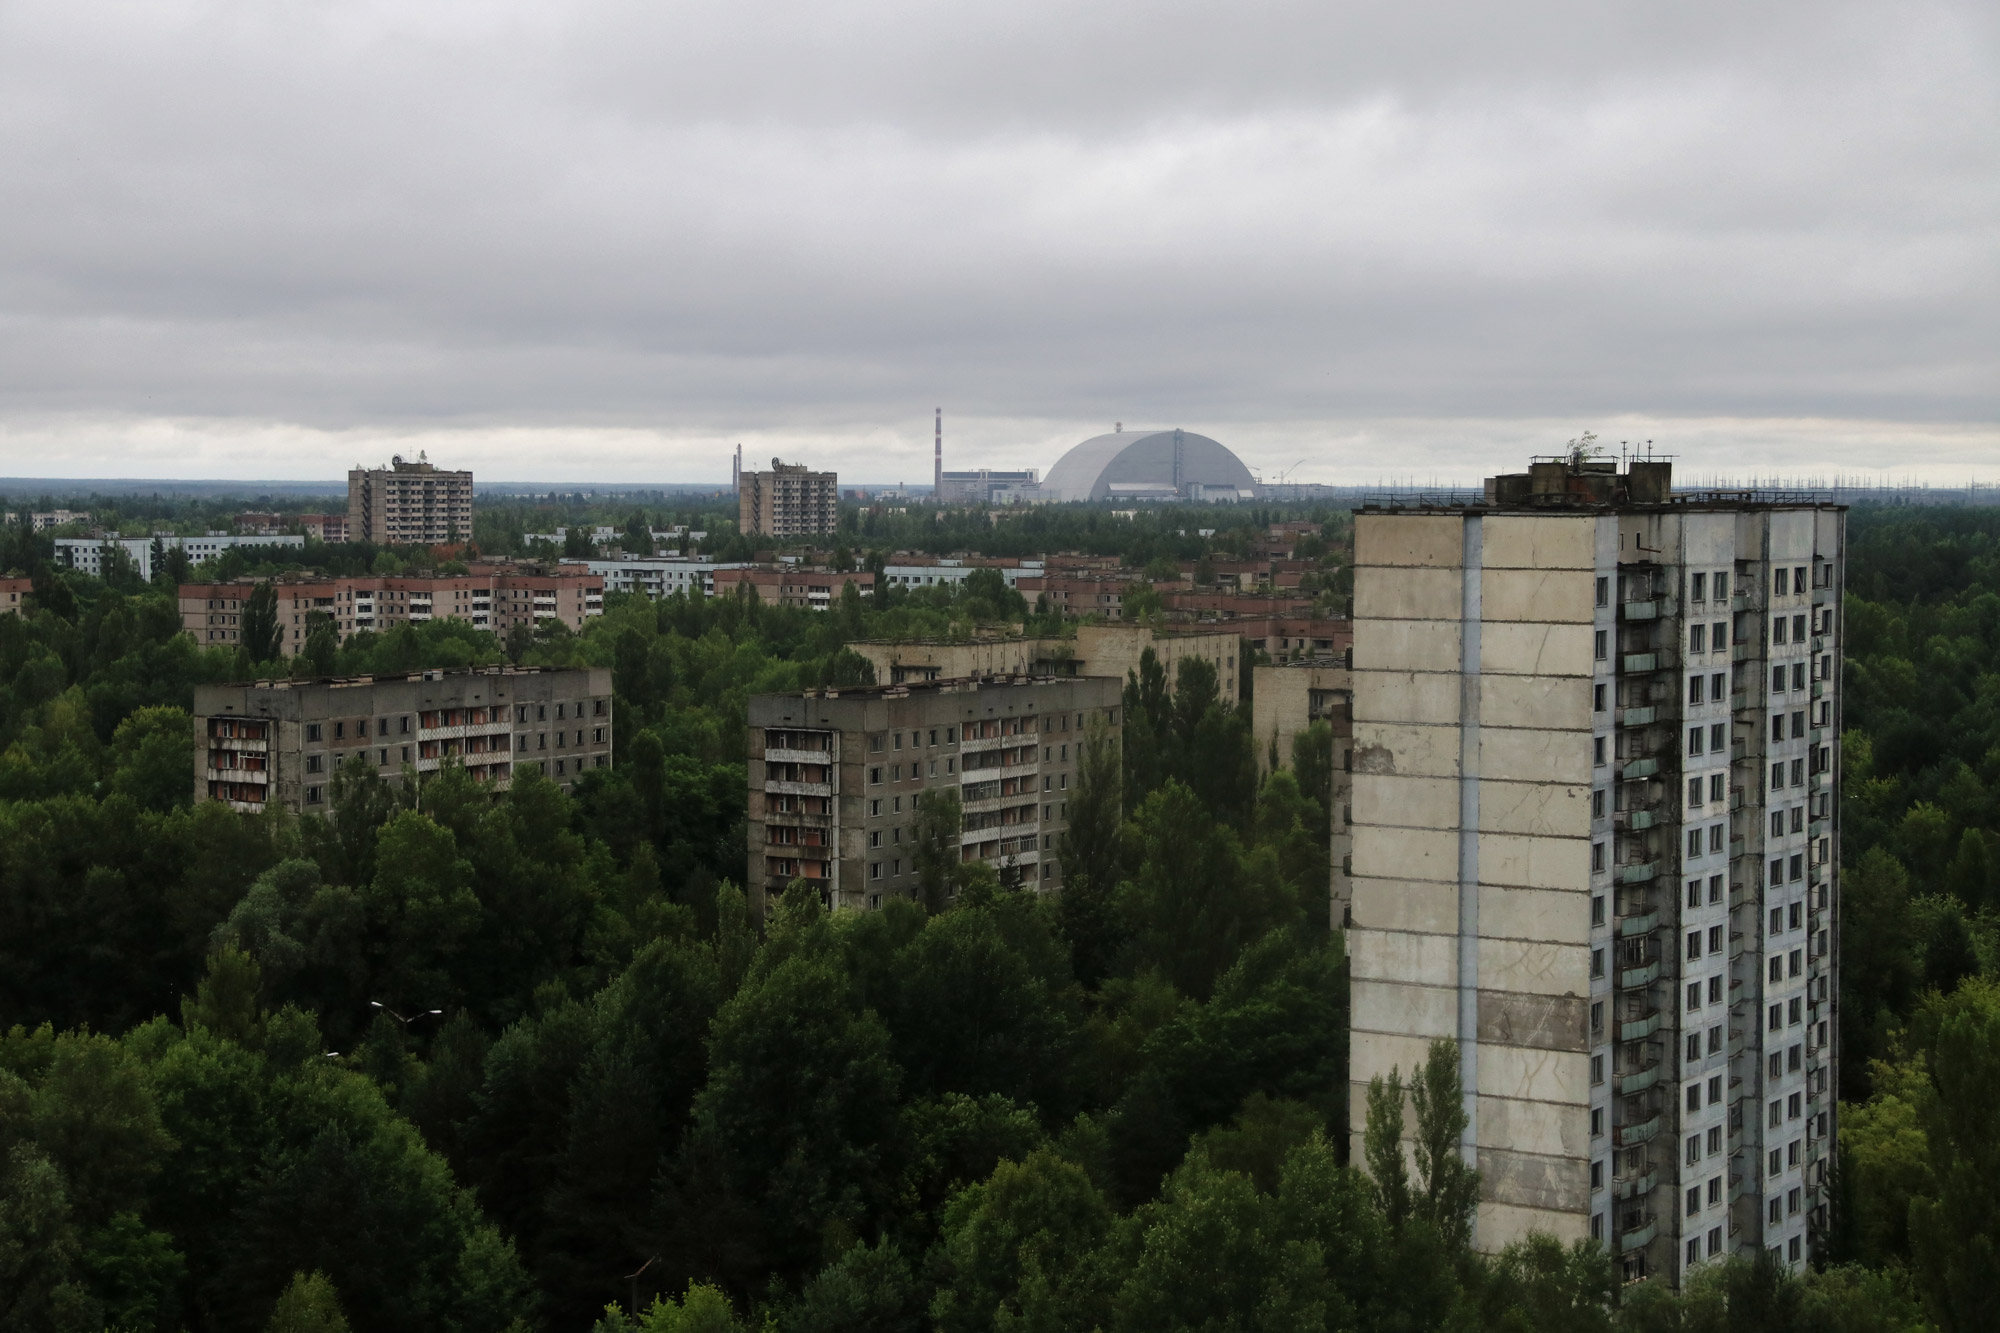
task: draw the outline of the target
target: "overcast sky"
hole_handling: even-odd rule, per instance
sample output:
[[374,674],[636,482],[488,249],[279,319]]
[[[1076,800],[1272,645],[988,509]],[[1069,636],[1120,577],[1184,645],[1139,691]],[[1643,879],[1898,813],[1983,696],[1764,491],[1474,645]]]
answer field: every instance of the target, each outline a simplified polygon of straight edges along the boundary
[[1325,481],[1478,477],[1591,428],[1608,440],[1649,438],[1698,473],[1867,472],[2000,481],[2000,4],[1984,3],[1551,3],[1103,0],[595,3],[0,0],[0,475],[317,478],[416,447],[494,480],[726,480],[728,450],[798,457],[857,479],[928,481],[932,407],[946,408],[948,466],[1040,466],[1112,422],[1203,430],[1264,472]]

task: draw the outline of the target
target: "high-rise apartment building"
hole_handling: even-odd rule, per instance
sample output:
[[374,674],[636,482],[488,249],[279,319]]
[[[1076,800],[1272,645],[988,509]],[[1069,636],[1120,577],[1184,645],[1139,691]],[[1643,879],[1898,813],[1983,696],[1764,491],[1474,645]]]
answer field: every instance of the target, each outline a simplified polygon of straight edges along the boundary
[[960,858],[990,862],[1006,882],[1053,890],[1061,884],[1056,845],[1065,827],[1082,745],[1096,726],[1116,740],[1122,687],[1117,679],[1036,677],[1023,675],[837,689],[754,697],[749,705],[748,877],[753,905],[762,905],[799,878],[817,885],[832,908],[878,909],[890,898],[918,893],[915,830],[918,797],[931,789],[955,792],[961,803]]
[[445,471],[423,459],[410,463],[398,455],[387,469],[355,469],[349,471],[349,507],[346,527],[347,539],[378,544],[441,544],[469,541],[473,530],[473,474],[469,471]]
[[527,668],[503,666],[370,677],[268,680],[245,684],[196,686],[194,711],[196,800],[221,800],[250,813],[278,803],[298,814],[329,809],[334,771],[358,757],[388,781],[421,780],[450,764],[462,764],[475,779],[502,789],[530,765],[567,789],[588,769],[611,766],[612,686],[608,668]]
[[1481,1175],[1475,1242],[1494,1250],[1532,1229],[1603,1242],[1628,1276],[1680,1281],[1693,1266],[1761,1246],[1792,1266],[1808,1261],[1824,1232],[1835,1120],[1840,622],[1845,516],[1841,506],[1751,493],[1672,493],[1669,463],[1556,460],[1489,481],[1484,504],[1368,508],[1357,514],[1355,582],[1351,1106],[1358,1136],[1370,1078],[1420,1066],[1431,1039],[1457,1038],[1470,1123],[1461,1150]]
[[832,535],[837,529],[839,515],[837,473],[812,471],[802,464],[786,464],[773,457],[770,472],[741,472],[738,479],[739,527],[741,533],[786,538]]

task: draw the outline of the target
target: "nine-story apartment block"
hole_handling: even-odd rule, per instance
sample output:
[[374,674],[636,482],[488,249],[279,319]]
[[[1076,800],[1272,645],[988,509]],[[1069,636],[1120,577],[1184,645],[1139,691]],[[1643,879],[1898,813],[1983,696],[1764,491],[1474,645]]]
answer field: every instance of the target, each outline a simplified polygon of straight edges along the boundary
[[1117,742],[1122,685],[1116,679],[1016,676],[931,681],[754,697],[749,705],[748,877],[753,905],[763,907],[797,878],[814,884],[831,908],[879,909],[889,897],[915,897],[918,887],[915,832],[918,798],[927,791],[953,791],[961,803],[960,860],[992,863],[1004,883],[1053,890],[1062,882],[1056,847],[1066,825],[1083,746],[1094,732]]
[[815,472],[802,464],[786,464],[774,457],[770,472],[742,472],[738,479],[739,529],[743,534],[791,538],[831,535],[837,531],[839,516],[837,472]]
[[1846,513],[1838,506],[1739,493],[1672,494],[1668,463],[1556,460],[1489,481],[1485,504],[1366,509],[1356,516],[1351,1105],[1358,1135],[1370,1078],[1418,1066],[1433,1038],[1457,1039],[1469,1122],[1461,1152],[1481,1173],[1476,1243],[1494,1250],[1532,1229],[1599,1240],[1621,1259],[1625,1275],[1679,1281],[1693,1265],[1760,1246],[1796,1266],[1823,1237],[1835,1115],[1840,618]]

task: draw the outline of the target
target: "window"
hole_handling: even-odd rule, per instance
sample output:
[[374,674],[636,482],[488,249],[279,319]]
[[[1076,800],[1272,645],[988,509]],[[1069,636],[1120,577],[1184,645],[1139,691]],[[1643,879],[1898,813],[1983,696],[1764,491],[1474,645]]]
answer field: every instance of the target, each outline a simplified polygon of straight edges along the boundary
[[1789,1000],[1787,1008],[1788,1025],[1797,1026],[1803,1021],[1802,998],[1795,997]]
[[1604,1081],[1604,1057],[1600,1054],[1591,1056],[1591,1081],[1593,1086],[1603,1085]]
[[[1690,1112],[1698,1111],[1700,1107],[1701,1088],[1699,1084],[1688,1084],[1685,1090],[1685,1109]],[[1690,1161],[1696,1160],[1699,1156],[1698,1146],[1699,1142],[1698,1135],[1689,1138]]]
[[869,768],[869,774],[868,781],[870,785],[880,784],[882,780],[882,770],[879,766]]
[[1603,925],[1605,921],[1605,898],[1601,894],[1592,897],[1592,925]]
[[318,786],[308,786],[305,790],[305,804],[318,804],[323,802],[323,789]]
[[1605,844],[1601,842],[1592,843],[1591,856],[1591,866],[1593,872],[1602,872],[1605,868]]
[[1788,929],[1798,929],[1802,923],[1802,903],[1794,902],[1786,909],[1788,914]]
[[881,878],[882,867],[880,862],[871,862],[869,868],[869,878],[872,880],[877,880]]
[[1781,1030],[1783,1024],[1783,1007],[1781,1003],[1769,1005],[1767,1017],[1767,1029],[1773,1031]]
[[1782,742],[1785,738],[1784,716],[1781,712],[1771,716],[1772,732],[1771,739],[1775,742]]
[[1687,857],[1692,858],[1698,857],[1702,854],[1703,842],[1701,829],[1688,829],[1687,836]]
[[1721,1002],[1722,977],[1718,975],[1708,978],[1708,1000],[1710,1004],[1716,1004]]
[[1708,1035],[1708,1054],[1712,1056],[1722,1053],[1724,1041],[1724,1031],[1721,1025],[1710,1027]]
[[1591,1108],[1591,1131],[1592,1137],[1601,1137],[1603,1133],[1603,1108]]
[[1789,859],[1789,879],[1793,882],[1799,881],[1803,876],[1803,854],[1794,854]]
[[1606,630],[1596,630],[1594,636],[1594,651],[1595,659],[1599,661],[1607,660],[1608,654],[1608,635]]
[[1774,595],[1782,596],[1786,594],[1789,583],[1787,571],[1781,568],[1774,571],[1773,591]]
[[1771,643],[1775,646],[1784,645],[1787,641],[1786,633],[1788,626],[1787,618],[1781,615],[1772,617],[1771,626]]
[[1791,671],[1791,689],[1796,692],[1806,689],[1806,672],[1807,668],[1805,663],[1801,662],[1793,664]]
[[1786,688],[1786,671],[1784,665],[1774,665],[1772,669],[1772,683],[1771,688],[1773,693],[1783,693]]
[[411,730],[411,716],[405,715],[399,719],[399,727],[398,729],[400,734],[409,734]]
[[1769,960],[1768,969],[1768,980],[1773,983],[1783,981],[1783,959],[1775,956]]
[[1718,874],[1710,877],[1709,884],[1709,901],[1711,905],[1720,903],[1723,898],[1725,876]]
[[1718,953],[1722,951],[1724,926],[1720,925],[1709,927],[1707,939],[1709,953]]
[[311,754],[306,757],[306,772],[311,773],[319,773],[324,771],[324,756],[320,754]]
[[[1702,653],[1706,651],[1706,625],[1698,623],[1691,626],[1689,632],[1689,651],[1693,653]],[[1699,677],[1693,678],[1698,681]]]
[[322,724],[309,722],[306,726],[306,741],[311,742],[318,742],[323,739]]
[[1728,646],[1727,622],[1714,622],[1711,628],[1711,647],[1713,651],[1719,652]]
[[1687,736],[1687,755],[1691,757],[1699,756],[1704,753],[1704,746],[1706,734],[1705,728],[1701,726],[1693,726],[1688,729]]
[[1773,810],[1770,815],[1770,836],[1775,838],[1784,835],[1784,815],[1782,810]]
[[1689,677],[1688,704],[1693,705],[1700,705],[1703,701],[1704,689],[1703,685],[1704,679],[1700,674]]
[[1596,605],[1602,607],[1609,604],[1609,577],[1598,577],[1595,583]]
[[1601,1159],[1592,1162],[1590,1169],[1590,1187],[1593,1192],[1603,1189],[1604,1180],[1603,1163]]
[[1802,975],[1802,962],[1803,950],[1794,948],[1787,957],[1788,970],[1790,977],[1797,978]]
[[1701,1008],[1701,987],[1699,982],[1692,982],[1687,985],[1686,992],[1686,1008],[1691,1011]]
[[1594,764],[1602,767],[1606,762],[1606,738],[1602,736],[1594,737]]
[[1600,819],[1604,817],[1605,795],[1604,789],[1595,789],[1592,794],[1592,819]]
[[1720,824],[1709,825],[1708,836],[1708,849],[1710,853],[1719,853],[1723,850],[1724,832],[1724,825]]
[[1702,936],[1700,930],[1688,932],[1685,941],[1685,957],[1690,960],[1697,959],[1702,955]]
[[1725,790],[1726,774],[1719,772],[1709,775],[1709,793],[1711,801],[1719,803],[1725,799]]
[[1686,1059],[1691,1062],[1700,1059],[1701,1045],[1699,1034],[1690,1034],[1686,1040]]
[[1770,785],[1774,790],[1784,788],[1785,766],[1781,760],[1771,765]]
[[1713,580],[1713,598],[1719,602],[1728,598],[1729,573],[1720,571],[1715,573]]
[[1597,1033],[1603,1031],[1603,1002],[1592,1002],[1590,1009],[1590,1025],[1592,1033]]
[[1699,1161],[1701,1156],[1701,1147],[1699,1135],[1690,1135],[1685,1142],[1685,1162],[1690,1165]]
[[1690,600],[1700,602],[1705,600],[1707,574],[1698,572],[1690,575]]
[[1714,723],[1709,726],[1708,747],[1711,753],[1720,753],[1726,748],[1726,723]]
[[1803,595],[1807,590],[1807,567],[1795,567],[1793,571],[1793,591],[1795,595]]
[[1604,949],[1593,949],[1591,955],[1591,977],[1600,978],[1605,975]]
[[1606,710],[1607,687],[1603,684],[1596,684],[1593,689],[1594,711],[1601,712]]

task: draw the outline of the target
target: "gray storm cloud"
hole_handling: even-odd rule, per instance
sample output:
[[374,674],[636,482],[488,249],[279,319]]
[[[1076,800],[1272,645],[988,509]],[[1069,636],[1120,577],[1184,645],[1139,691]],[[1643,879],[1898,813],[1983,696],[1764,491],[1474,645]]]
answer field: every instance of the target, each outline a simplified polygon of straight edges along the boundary
[[[1114,417],[1185,423],[1270,444],[1269,466],[1374,438],[1492,443],[1608,420],[1761,422],[1758,438],[1875,439],[1868,451],[1949,431],[1968,465],[2000,462],[1991,427],[2000,393],[2000,54],[1993,7],[1979,4],[1175,4],[738,3],[724,4],[11,4],[0,6],[0,417],[12,471],[212,475],[284,440],[380,441],[434,431],[506,475],[574,475],[518,441],[589,438],[579,458],[604,476],[712,478],[719,467],[693,455],[734,437],[810,442],[883,467],[920,456],[928,406],[942,401],[998,462]],[[326,459],[276,459],[257,475],[327,475]]]

